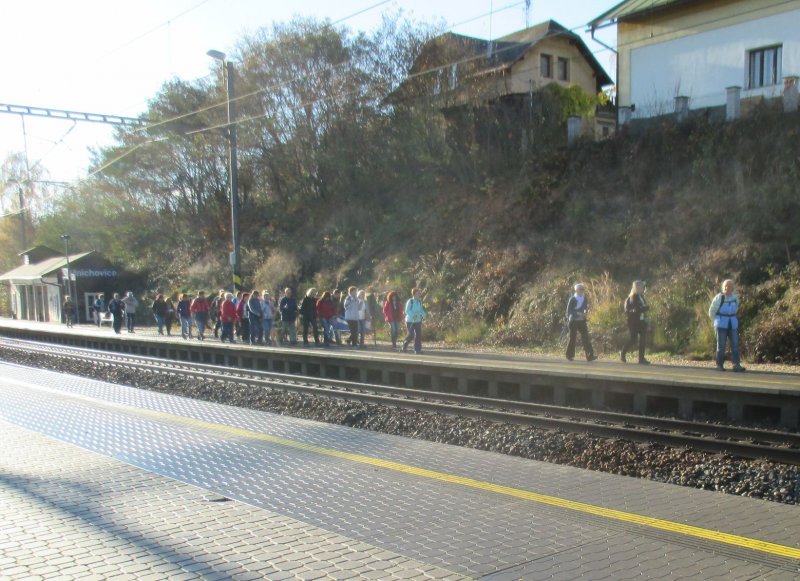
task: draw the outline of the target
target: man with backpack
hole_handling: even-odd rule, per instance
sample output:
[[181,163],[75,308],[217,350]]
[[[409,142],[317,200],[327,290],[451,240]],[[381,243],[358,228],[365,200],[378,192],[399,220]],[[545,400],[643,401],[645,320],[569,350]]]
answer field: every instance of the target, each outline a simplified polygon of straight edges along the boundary
[[722,282],[722,292],[715,296],[709,308],[709,316],[713,321],[716,337],[716,367],[718,371],[725,371],[724,365],[726,345],[729,339],[731,346],[731,353],[734,372],[744,372],[746,369],[740,365],[739,337],[738,333],[739,323],[737,315],[739,299],[734,293],[734,281],[729,279]]

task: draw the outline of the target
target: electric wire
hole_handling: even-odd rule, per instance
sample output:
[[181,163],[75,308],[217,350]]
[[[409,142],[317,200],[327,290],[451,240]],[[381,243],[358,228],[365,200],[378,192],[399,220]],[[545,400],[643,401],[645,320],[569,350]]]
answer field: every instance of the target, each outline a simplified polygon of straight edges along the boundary
[[[167,119],[152,123],[142,127],[131,129],[132,133],[146,131],[196,115],[229,104],[227,100]],[[407,75],[405,81],[440,72],[453,66],[463,64],[484,58],[484,55],[477,55]],[[226,121],[216,125],[206,127],[188,132],[180,135],[193,135],[241,124],[269,116],[271,112],[248,117],[240,118],[230,123]],[[230,102],[237,102],[278,89],[290,83],[298,81],[300,77],[293,78],[274,85],[234,97]],[[132,151],[124,153],[117,157],[90,171],[86,177],[92,177],[103,171],[115,163],[128,156]],[[332,97],[323,97],[307,102],[303,102],[287,110],[295,110],[324,102],[336,98],[340,98],[344,95],[340,94]],[[492,13],[485,13],[449,26],[448,30],[485,17]],[[134,149],[138,149],[144,145],[161,141],[179,136],[164,136],[159,138],[155,138],[136,145]],[[500,12],[524,4],[524,0],[520,0],[493,11],[493,13]],[[346,61],[326,68],[319,72],[328,72],[350,64]],[[495,50],[493,54],[499,54],[517,47],[512,46],[507,48]],[[359,89],[343,94],[346,95],[361,92]],[[387,2],[383,1],[369,8],[374,8]],[[355,14],[362,14],[366,9],[360,11]]]

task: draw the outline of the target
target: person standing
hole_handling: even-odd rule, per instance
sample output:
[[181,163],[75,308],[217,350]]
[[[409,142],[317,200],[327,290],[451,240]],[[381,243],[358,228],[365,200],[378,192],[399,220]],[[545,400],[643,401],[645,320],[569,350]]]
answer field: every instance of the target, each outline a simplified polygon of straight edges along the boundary
[[333,332],[333,321],[336,316],[336,307],[333,302],[330,292],[325,291],[317,302],[316,307],[317,318],[321,321],[323,328],[323,341],[324,347],[329,348],[331,343],[335,340]]
[[725,353],[728,340],[730,341],[734,372],[742,372],[746,370],[740,363],[739,338],[739,323],[737,314],[739,306],[739,298],[734,292],[734,281],[729,279],[722,282],[722,292],[715,296],[709,308],[709,316],[713,321],[716,337],[716,369],[724,372]]
[[237,295],[237,299],[235,303],[236,309],[236,315],[237,335],[242,343],[249,343],[250,339],[250,324],[246,309],[249,298],[249,293],[244,291],[241,295]]
[[350,331],[350,335],[347,342],[353,347],[358,347],[358,339],[359,325],[358,321],[359,315],[359,301],[357,295],[357,289],[354,285],[348,288],[348,293],[343,302],[344,312],[344,318],[348,325]]
[[263,307],[259,292],[254,289],[250,294],[245,310],[249,321],[249,342],[251,345],[262,344],[264,339],[263,332]]
[[584,351],[587,361],[591,362],[598,358],[593,351],[588,332],[587,322],[587,318],[589,310],[589,303],[588,299],[585,295],[585,286],[581,283],[574,285],[574,295],[569,299],[567,307],[567,316],[569,332],[569,340],[566,353],[566,358],[571,361],[574,359],[576,344],[576,336],[580,332]]
[[296,300],[293,296],[291,288],[286,288],[279,304],[279,309],[281,314],[282,330],[284,334],[288,333],[290,345],[297,346],[296,322],[298,311],[298,305]]
[[366,291],[362,289],[358,291],[357,295],[358,303],[358,320],[359,342],[359,346],[362,350],[366,348],[365,340],[367,331],[372,321],[366,296]]
[[69,295],[66,295],[63,303],[62,310],[64,314],[65,323],[68,328],[72,328],[75,316],[75,307],[74,303]]
[[228,339],[230,343],[234,343],[234,324],[237,318],[236,310],[236,306],[234,302],[234,297],[233,293],[227,292],[225,298],[220,306],[219,320],[221,325],[220,340],[223,343]]
[[95,324],[99,327],[101,324],[102,319],[106,312],[106,308],[105,297],[103,293],[102,293],[97,296],[94,302],[94,314]]
[[341,332],[336,329],[336,319],[339,318],[344,319],[344,310],[342,302],[342,292],[338,289],[333,289],[331,299],[334,309],[334,316],[332,321],[333,333],[337,345],[341,345]]
[[152,306],[152,310],[156,321],[159,335],[163,335],[164,324],[167,317],[167,305],[163,294],[158,294]]
[[420,354],[422,338],[421,334],[423,321],[427,318],[427,313],[421,300],[422,294],[422,290],[414,287],[411,291],[412,296],[407,301],[404,309],[405,313],[405,319],[408,332],[402,346],[402,351],[406,352],[408,346],[412,339],[414,340],[414,350],[416,354]]
[[383,308],[384,321],[389,324],[390,330],[390,334],[393,348],[397,348],[397,341],[399,334],[400,323],[404,320],[404,311],[398,293],[393,290],[387,293]]
[[209,318],[213,328],[213,334],[216,339],[219,335],[221,324],[219,317],[221,304],[225,299],[225,293],[224,289],[220,289],[214,296],[210,303]]
[[184,340],[193,338],[192,323],[190,308],[192,300],[190,293],[181,293],[179,297],[178,303],[176,307],[176,311],[181,324],[181,335]]
[[638,363],[647,365],[650,362],[645,359],[645,345],[647,329],[648,325],[646,315],[649,307],[644,296],[645,288],[645,282],[637,280],[633,282],[631,290],[625,301],[624,308],[627,318],[627,323],[629,331],[629,340],[621,351],[621,361],[626,363],[626,356],[628,351],[632,349],[638,344]]
[[269,291],[265,289],[262,294],[262,305],[263,317],[262,322],[265,344],[269,345],[273,344],[272,338],[275,313],[276,308]]
[[107,308],[112,317],[112,323],[113,329],[116,334],[120,334],[121,330],[124,312],[124,304],[121,299],[119,293],[114,293],[113,298],[109,303]]
[[198,332],[198,340],[204,340],[205,329],[208,321],[210,306],[209,302],[205,296],[205,292],[201,290],[196,298],[192,302],[190,306],[190,312],[194,319]]
[[309,342],[308,338],[309,328],[313,329],[313,334],[315,346],[319,347],[319,331],[317,322],[316,297],[317,292],[315,288],[309,288],[300,305],[300,313],[303,319],[303,342],[305,347],[309,347]]
[[126,319],[126,327],[128,333],[134,333],[134,329],[136,313],[138,306],[138,301],[134,296],[132,291],[128,291],[122,300],[124,307]]

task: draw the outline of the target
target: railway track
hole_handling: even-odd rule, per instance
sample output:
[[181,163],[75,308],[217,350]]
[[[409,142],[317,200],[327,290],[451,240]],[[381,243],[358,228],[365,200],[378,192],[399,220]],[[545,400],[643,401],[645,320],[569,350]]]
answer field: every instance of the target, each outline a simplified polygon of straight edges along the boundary
[[27,353],[34,353],[67,360],[82,360],[99,366],[132,368],[143,373],[190,377],[198,380],[239,384],[298,393],[475,418],[567,432],[586,433],[601,437],[616,438],[731,455],[800,465],[800,434],[761,429],[686,421],[682,420],[548,405],[338,380],[227,367],[190,362],[182,362],[128,354],[104,352],[2,337],[0,347]]

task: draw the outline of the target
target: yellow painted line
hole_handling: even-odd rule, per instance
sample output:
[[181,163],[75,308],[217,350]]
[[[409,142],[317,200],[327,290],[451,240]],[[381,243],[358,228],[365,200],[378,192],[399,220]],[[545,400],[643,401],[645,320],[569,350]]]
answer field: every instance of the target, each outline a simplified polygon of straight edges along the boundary
[[65,397],[89,401],[93,404],[122,410],[128,413],[246,439],[270,443],[293,449],[317,454],[406,474],[443,482],[564,509],[704,540],[716,542],[791,559],[800,559],[800,548],[793,547],[666,520],[570,500],[517,488],[483,481],[373,457],[341,451],[246,429],[134,406],[98,400],[88,396],[68,393],[19,380],[3,379],[14,383],[23,384],[39,390],[46,391]]

